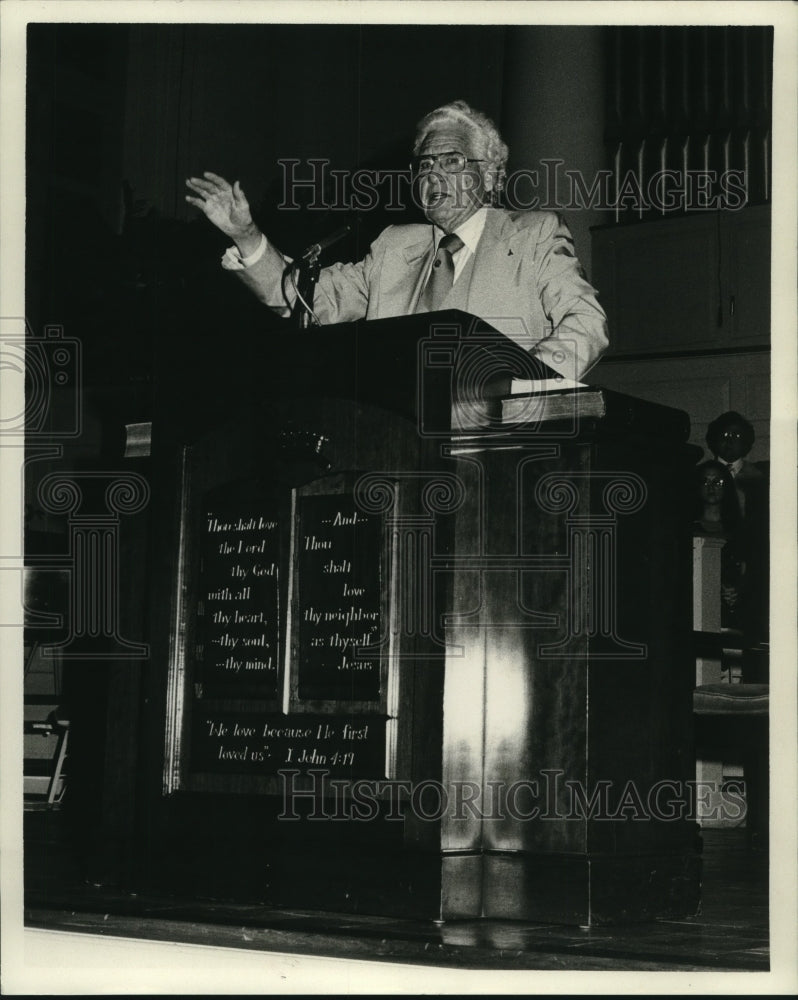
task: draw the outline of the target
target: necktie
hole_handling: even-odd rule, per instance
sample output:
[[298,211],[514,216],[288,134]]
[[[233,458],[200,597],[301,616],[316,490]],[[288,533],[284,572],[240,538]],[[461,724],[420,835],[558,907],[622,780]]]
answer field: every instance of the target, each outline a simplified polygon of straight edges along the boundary
[[454,268],[453,255],[465,245],[457,234],[450,234],[440,241],[429,278],[418,302],[417,312],[434,311],[438,310],[447,294],[452,288],[454,277]]

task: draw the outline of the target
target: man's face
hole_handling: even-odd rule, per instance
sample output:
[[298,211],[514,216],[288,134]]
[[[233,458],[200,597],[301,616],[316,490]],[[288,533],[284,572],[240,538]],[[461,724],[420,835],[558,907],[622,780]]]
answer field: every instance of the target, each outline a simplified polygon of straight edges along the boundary
[[[446,173],[437,159],[431,169],[421,174],[418,180],[421,204],[427,219],[448,233],[452,232],[472,215],[484,203],[486,191],[490,189],[490,180],[486,183],[486,164],[481,162],[467,163],[461,173]],[[463,153],[468,160],[482,159],[482,150],[477,147],[474,134],[467,127],[454,124],[446,124],[427,132],[419,150],[419,156],[453,152]]]
[[734,422],[727,425],[718,437],[717,444],[717,455],[726,462],[733,462],[747,454],[746,430],[740,423]]

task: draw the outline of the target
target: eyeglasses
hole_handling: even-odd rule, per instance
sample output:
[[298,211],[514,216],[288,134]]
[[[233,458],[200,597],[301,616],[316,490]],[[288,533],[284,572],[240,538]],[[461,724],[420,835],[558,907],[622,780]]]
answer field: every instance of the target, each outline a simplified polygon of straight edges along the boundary
[[413,158],[410,165],[413,175],[418,175],[430,172],[438,161],[442,171],[451,174],[461,173],[465,168],[467,163],[480,162],[486,162],[482,159],[467,158],[464,154],[457,151],[449,151],[444,153],[423,155]]

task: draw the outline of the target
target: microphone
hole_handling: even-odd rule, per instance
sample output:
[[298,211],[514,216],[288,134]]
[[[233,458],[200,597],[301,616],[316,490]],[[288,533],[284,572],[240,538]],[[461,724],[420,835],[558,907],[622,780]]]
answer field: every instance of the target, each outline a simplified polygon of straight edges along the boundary
[[355,220],[353,219],[323,239],[307,248],[302,255],[301,260],[304,262],[312,262],[319,256],[322,251],[333,245],[342,239],[353,229]]

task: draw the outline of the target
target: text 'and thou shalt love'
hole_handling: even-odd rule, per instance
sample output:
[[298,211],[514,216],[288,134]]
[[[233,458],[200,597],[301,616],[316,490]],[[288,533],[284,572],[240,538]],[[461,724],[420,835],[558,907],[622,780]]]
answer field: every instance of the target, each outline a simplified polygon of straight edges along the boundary
[[381,538],[379,521],[344,503],[342,497],[316,496],[303,498],[300,508],[300,523],[298,565],[300,603],[298,610],[301,658],[303,670],[321,680],[330,668],[339,679],[374,674],[378,669],[378,660],[369,657],[363,647],[373,646],[380,638],[380,550]]

